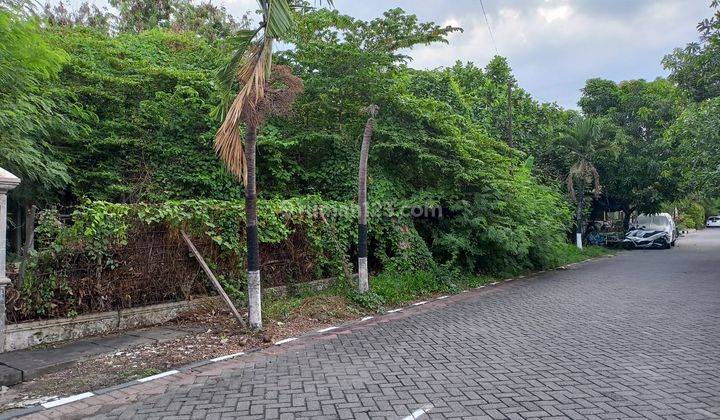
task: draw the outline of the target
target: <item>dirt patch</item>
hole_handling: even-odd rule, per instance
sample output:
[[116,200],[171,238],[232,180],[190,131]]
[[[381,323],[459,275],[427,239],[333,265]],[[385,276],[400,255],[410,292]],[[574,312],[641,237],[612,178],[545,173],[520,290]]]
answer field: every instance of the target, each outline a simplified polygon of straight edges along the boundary
[[32,405],[49,400],[56,396],[65,396],[94,390],[152,375],[194,362],[257,348],[267,347],[282,339],[361,317],[366,313],[341,296],[322,296],[266,301],[269,317],[265,321],[264,331],[254,333],[242,330],[232,316],[222,308],[211,305],[202,308],[196,312],[183,314],[179,319],[165,325],[198,331],[198,333],[163,342],[137,346],[91,358],[70,368],[55,372],[9,388],[3,387],[0,391],[0,411]]

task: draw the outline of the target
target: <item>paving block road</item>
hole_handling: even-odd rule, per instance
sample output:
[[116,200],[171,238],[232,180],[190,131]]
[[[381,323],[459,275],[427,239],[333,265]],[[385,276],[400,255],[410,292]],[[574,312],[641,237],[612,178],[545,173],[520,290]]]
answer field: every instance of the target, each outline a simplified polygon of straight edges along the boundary
[[690,419],[720,418],[720,230],[698,232],[681,239],[676,249],[629,251],[559,270],[471,291],[314,336],[306,337],[235,359],[207,365],[148,382],[118,389],[30,415],[37,418],[80,417],[115,418],[382,418],[401,419],[413,415],[423,418],[523,419],[538,418],[611,419],[621,418]]

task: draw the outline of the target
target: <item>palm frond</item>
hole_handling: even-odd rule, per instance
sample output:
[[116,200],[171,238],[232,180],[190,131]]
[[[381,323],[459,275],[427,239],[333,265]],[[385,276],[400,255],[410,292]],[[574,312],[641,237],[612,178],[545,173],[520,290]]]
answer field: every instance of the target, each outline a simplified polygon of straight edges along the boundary
[[286,36],[292,27],[293,21],[293,11],[288,2],[288,0],[268,0],[267,11],[265,18],[266,20],[266,36],[273,38],[280,38]]
[[574,201],[577,199],[576,194],[576,183],[579,183],[582,189],[581,193],[584,194],[588,185],[592,185],[592,193],[597,198],[601,192],[600,177],[598,172],[594,165],[586,160],[582,159],[571,166],[566,179],[566,185],[569,195]]
[[253,117],[256,113],[257,105],[264,95],[267,68],[272,51],[272,39],[265,38],[250,47],[243,59],[239,69],[237,77],[242,86],[239,92],[228,109],[223,122],[216,135],[214,146],[216,153],[236,177],[246,183],[246,172],[243,146],[241,140],[240,123],[244,122],[250,125],[256,125]]
[[237,79],[238,70],[245,56],[252,41],[259,32],[260,28],[253,30],[240,30],[237,35],[228,40],[234,47],[233,54],[226,64],[218,71],[218,78],[221,83],[222,88],[229,91]]
[[[256,127],[261,118],[258,107],[265,96],[266,83],[270,75],[272,64],[272,52],[273,40],[286,37],[292,29],[294,10],[304,5],[304,2],[297,0],[257,0],[263,12],[264,23],[257,29],[252,31],[242,31],[235,37],[236,47],[231,58],[218,74],[222,88],[226,93],[223,100],[229,102],[229,93],[236,80],[242,87],[224,114],[223,122],[217,132],[214,144],[215,151],[231,172],[246,185],[247,179],[244,151],[241,139],[240,123]],[[261,30],[265,30],[261,37],[257,38]],[[332,6],[332,0],[325,0]],[[221,114],[225,108],[223,103]]]

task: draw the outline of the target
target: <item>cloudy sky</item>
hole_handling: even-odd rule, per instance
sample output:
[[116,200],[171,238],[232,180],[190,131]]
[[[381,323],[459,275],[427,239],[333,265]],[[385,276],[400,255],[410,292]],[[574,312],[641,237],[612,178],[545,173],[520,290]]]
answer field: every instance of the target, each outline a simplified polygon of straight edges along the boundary
[[[567,107],[575,107],[585,80],[592,77],[601,77],[617,80],[642,78],[649,79],[666,75],[660,61],[662,57],[676,47],[697,39],[696,24],[700,19],[710,15],[709,0],[483,0],[496,39],[498,51],[508,58],[521,86],[530,91],[538,100],[558,103]],[[335,6],[341,12],[364,20],[376,17],[390,7],[400,7],[424,19],[463,27],[465,32],[452,35],[449,45],[441,44],[414,49],[410,54],[414,59],[411,65],[418,68],[430,68],[451,65],[457,60],[472,61],[479,65],[485,65],[495,53],[482,13],[479,0],[335,0]],[[232,14],[240,16],[246,9],[255,8],[255,0],[221,0]]]

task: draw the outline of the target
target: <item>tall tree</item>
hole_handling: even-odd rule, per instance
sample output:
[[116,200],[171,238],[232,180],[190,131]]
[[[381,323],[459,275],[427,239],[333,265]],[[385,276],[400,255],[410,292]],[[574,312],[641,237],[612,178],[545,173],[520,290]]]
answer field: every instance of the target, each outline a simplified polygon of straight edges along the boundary
[[632,212],[654,213],[659,211],[662,202],[674,200],[677,196],[680,178],[675,174],[671,160],[675,152],[664,136],[666,129],[672,125],[684,105],[682,96],[678,89],[668,80],[660,78],[653,81],[634,80],[617,83],[600,79],[591,79],[587,81],[579,104],[586,116],[595,117],[602,133],[601,140],[612,143],[617,158],[604,158],[597,161],[596,166],[603,181],[603,192],[612,209],[625,211],[624,224],[627,228]]
[[[305,2],[289,0],[258,0],[263,20],[256,29],[240,31],[231,42],[236,43],[233,56],[220,73],[220,79],[226,92],[230,92],[237,81],[241,88],[223,116],[224,120],[215,137],[215,150],[233,174],[245,183],[246,213],[249,325],[254,329],[262,329],[261,304],[261,283],[259,267],[259,248],[257,218],[256,169],[256,147],[258,127],[271,115],[287,113],[295,99],[303,90],[302,80],[292,75],[289,67],[275,67],[275,81],[271,75],[273,70],[272,59],[274,41],[288,37],[292,29],[295,10],[304,6]],[[241,123],[245,126],[245,145],[241,141]],[[272,82],[285,83],[285,88],[276,89]]]
[[663,66],[670,71],[670,79],[677,83],[679,87],[690,93],[694,100],[699,101],[720,96],[720,0],[711,0],[710,7],[714,9],[714,15],[698,23],[697,28],[700,35],[699,42],[691,42],[683,48],[677,48],[663,59]]
[[575,218],[576,228],[576,246],[582,250],[582,237],[584,224],[585,202],[585,197],[588,191],[592,192],[593,196],[598,197],[600,193],[600,176],[592,162],[597,155],[597,141],[599,137],[599,130],[593,119],[584,119],[575,123],[562,140],[563,147],[571,154],[573,162],[570,167],[566,179],[566,184],[569,195],[576,204]]
[[366,109],[370,115],[365,127],[361,149],[359,169],[358,200],[359,209],[358,228],[358,289],[360,293],[364,293],[369,290],[368,271],[368,256],[367,235],[368,231],[367,222],[367,171],[368,157],[374,122],[378,107],[372,104]]

